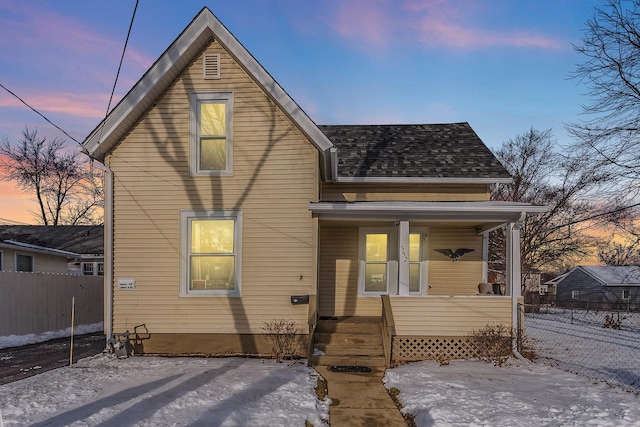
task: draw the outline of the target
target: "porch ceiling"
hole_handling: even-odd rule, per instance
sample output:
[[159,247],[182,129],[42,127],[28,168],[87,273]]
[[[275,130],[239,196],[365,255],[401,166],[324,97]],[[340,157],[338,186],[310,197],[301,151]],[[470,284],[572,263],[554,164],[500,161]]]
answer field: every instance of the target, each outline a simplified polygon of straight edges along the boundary
[[323,220],[352,221],[391,221],[405,220],[421,222],[454,223],[465,223],[477,225],[485,228],[509,222],[514,222],[522,220],[526,214],[539,214],[548,211],[548,207],[514,202],[483,201],[481,202],[341,202],[326,202],[310,203],[309,208],[316,217]]

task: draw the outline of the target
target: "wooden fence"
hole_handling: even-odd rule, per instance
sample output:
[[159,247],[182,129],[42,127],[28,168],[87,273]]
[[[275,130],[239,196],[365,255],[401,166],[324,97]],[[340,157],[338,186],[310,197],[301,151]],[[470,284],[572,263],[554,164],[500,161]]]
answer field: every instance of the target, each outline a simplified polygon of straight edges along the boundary
[[103,277],[44,273],[5,272],[0,271],[0,336],[34,334],[65,329],[71,327],[72,307],[72,301],[75,296],[75,325],[84,325],[97,323],[103,321]]

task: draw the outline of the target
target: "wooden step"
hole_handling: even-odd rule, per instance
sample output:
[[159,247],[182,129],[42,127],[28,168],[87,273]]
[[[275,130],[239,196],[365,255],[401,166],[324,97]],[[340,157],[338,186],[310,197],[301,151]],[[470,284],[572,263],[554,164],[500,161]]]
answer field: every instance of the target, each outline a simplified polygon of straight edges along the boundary
[[312,355],[309,360],[309,364],[313,366],[359,366],[378,367],[385,368],[385,357],[363,356],[348,356]]
[[341,333],[318,333],[314,334],[314,343],[321,344],[333,344],[350,345],[369,344],[382,346],[382,336],[380,332],[376,334],[363,334]]
[[377,334],[381,333],[381,320],[377,317],[358,317],[354,318],[342,318],[326,320],[319,320],[316,326],[316,332],[321,333],[333,333],[335,332],[344,333]]
[[314,351],[318,350],[322,352],[326,355],[346,356],[350,355],[357,356],[384,356],[382,346],[380,345],[363,344],[353,345],[325,344],[316,343],[314,346]]

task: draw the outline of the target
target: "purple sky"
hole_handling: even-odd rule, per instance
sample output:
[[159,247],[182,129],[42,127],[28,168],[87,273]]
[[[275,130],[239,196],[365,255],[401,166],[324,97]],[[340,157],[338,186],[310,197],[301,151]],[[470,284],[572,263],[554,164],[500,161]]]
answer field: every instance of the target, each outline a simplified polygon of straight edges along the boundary
[[[572,43],[579,44],[586,21],[604,1],[584,0],[316,0],[312,1],[278,0],[190,1],[140,0],[113,105],[122,97],[197,14],[206,5],[318,124],[417,123],[469,122],[486,144],[493,148],[533,127],[540,130],[552,128],[559,144],[570,143],[562,124],[579,119],[586,88],[568,77],[582,58],[573,51]],[[23,0],[0,0],[0,82],[81,142],[105,115],[135,1]],[[0,88],[0,136],[16,142],[26,125],[44,136],[69,139]],[[0,182],[0,223],[34,221],[28,211],[36,207],[10,183]]]

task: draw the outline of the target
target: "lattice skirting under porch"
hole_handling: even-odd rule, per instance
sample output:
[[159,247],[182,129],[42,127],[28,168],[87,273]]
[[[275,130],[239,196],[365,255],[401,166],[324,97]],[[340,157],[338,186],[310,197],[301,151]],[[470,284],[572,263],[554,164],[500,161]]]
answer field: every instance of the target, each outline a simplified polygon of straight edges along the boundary
[[448,360],[457,359],[468,359],[476,357],[476,353],[465,337],[436,337],[404,336],[394,336],[392,343],[392,351],[391,358],[393,362],[418,361],[418,360],[439,359],[443,358]]

